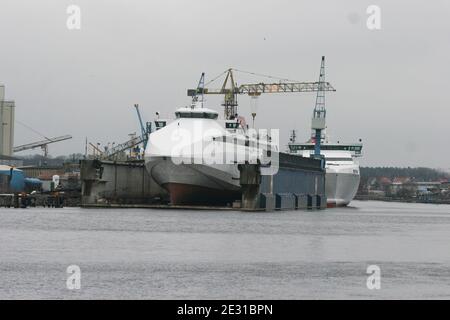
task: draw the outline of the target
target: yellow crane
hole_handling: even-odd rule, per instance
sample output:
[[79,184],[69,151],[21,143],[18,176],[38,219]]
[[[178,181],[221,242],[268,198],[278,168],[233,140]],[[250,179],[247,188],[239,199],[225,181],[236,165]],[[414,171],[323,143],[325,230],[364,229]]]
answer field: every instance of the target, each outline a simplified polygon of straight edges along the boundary
[[[250,96],[257,97],[264,93],[282,93],[305,92],[332,91],[336,91],[329,82],[299,82],[281,78],[249,72],[231,68],[229,68],[217,77],[207,83],[208,84],[216,80],[223,75],[226,74],[225,79],[220,89],[215,89],[203,87],[199,87],[196,89],[188,89],[187,92],[188,96],[196,96],[202,94],[224,95],[224,103],[223,101],[225,119],[229,119],[237,113],[237,94],[247,94]],[[258,83],[242,84],[238,86],[234,79],[233,71],[236,71],[276,79],[280,81],[278,82],[265,83],[263,82]]]

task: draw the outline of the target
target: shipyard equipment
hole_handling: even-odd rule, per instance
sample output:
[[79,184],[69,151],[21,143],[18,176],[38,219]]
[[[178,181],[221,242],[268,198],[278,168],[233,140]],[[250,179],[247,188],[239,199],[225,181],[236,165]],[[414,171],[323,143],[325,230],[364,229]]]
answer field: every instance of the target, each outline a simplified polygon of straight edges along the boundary
[[38,179],[34,178],[27,178],[22,170],[9,166],[1,166],[0,171],[0,194],[18,193],[23,192],[27,190],[39,190],[42,185],[42,181]]
[[205,84],[204,79],[205,81],[205,75],[204,71],[201,75],[197,88],[198,89],[195,89],[192,95],[192,102],[193,106],[198,100],[199,102],[199,97],[200,95],[201,99],[200,101],[203,102],[204,86]]
[[[236,69],[230,68],[212,80],[207,83],[209,84],[216,80],[223,75],[226,74],[225,79],[220,89],[213,89],[200,86],[196,89],[188,89],[187,92],[188,96],[197,97],[195,96],[206,94],[224,95],[224,103],[223,101],[225,119],[229,119],[233,117],[237,114],[237,95],[242,94],[246,94],[253,97],[257,97],[264,93],[315,92],[336,91],[329,82],[298,82],[287,79],[280,78],[248,72]],[[235,81],[233,71],[262,76],[279,80],[279,82],[267,83],[262,83],[242,84],[238,86]]]
[[146,122],[145,126],[139,110],[139,106],[138,104],[134,104],[134,106],[136,110],[140,126],[141,130],[141,138],[143,144],[143,148],[145,151],[148,141],[148,136],[151,132],[151,124],[150,122]]
[[151,129],[152,127],[150,122],[146,122],[145,125],[140,112],[138,103],[133,105],[136,111],[141,131],[141,135],[137,136],[133,134],[129,140],[125,142],[116,145],[104,151],[101,151],[96,148],[93,148],[99,151],[99,157],[106,159],[111,159],[123,152],[130,149],[137,148],[141,143],[143,146],[143,150],[145,150],[147,146],[149,134],[151,133]]
[[326,57],[322,56],[320,72],[318,87],[315,106],[313,113],[312,122],[312,128],[315,132],[315,142],[314,157],[320,157],[320,147],[322,135],[322,130],[324,130],[326,126],[325,120],[326,116],[325,101],[325,93],[326,89],[325,74],[325,58]]
[[108,149],[100,154],[101,158],[110,159],[124,151],[131,149],[137,146],[142,143],[144,143],[144,139],[143,136],[135,136],[123,143],[118,144],[113,147]]
[[44,156],[47,157],[48,155],[48,146],[49,144],[58,142],[70,139],[72,139],[72,135],[63,135],[65,136],[61,136],[53,138],[48,138],[46,137],[45,136],[46,140],[39,141],[22,145],[14,147],[13,150],[14,153],[23,151],[33,149],[40,147],[44,152]]

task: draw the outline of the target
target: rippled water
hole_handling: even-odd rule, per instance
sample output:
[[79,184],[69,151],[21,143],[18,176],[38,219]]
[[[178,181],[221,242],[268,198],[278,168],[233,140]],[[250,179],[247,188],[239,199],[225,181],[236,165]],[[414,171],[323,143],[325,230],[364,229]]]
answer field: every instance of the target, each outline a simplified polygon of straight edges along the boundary
[[[264,213],[247,213],[223,211],[156,210],[144,209],[85,209],[75,208],[53,209],[0,209],[0,298],[7,299],[81,299],[220,299],[273,299],[410,298],[450,298],[450,205],[409,204],[353,201],[352,207],[326,210]],[[366,270],[369,265],[378,265],[381,270],[381,290],[369,290],[366,285],[367,277]],[[66,285],[68,265],[78,265],[81,269],[81,290],[68,290]]]

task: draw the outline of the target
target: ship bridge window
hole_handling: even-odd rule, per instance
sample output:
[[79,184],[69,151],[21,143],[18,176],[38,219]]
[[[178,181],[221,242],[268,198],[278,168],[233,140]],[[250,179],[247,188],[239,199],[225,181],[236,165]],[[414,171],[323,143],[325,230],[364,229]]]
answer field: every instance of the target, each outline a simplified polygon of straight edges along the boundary
[[291,151],[306,150],[314,150],[314,146],[312,145],[313,146],[305,145],[307,146],[303,145],[289,145],[289,147]]
[[175,113],[177,118],[195,118],[210,119],[214,119],[214,120],[218,118],[218,114],[217,113],[203,112],[177,112]]
[[237,129],[239,127],[239,123],[237,122],[226,122],[225,125],[226,128],[229,129]]
[[[344,145],[328,145],[324,144],[326,145],[321,145],[321,150],[325,150],[344,151],[353,151],[357,154],[361,154],[362,146]],[[315,146],[313,145],[290,145],[289,147],[291,151],[306,150],[314,150]]]
[[160,121],[156,120],[155,123],[156,130],[158,130],[166,126],[166,121]]
[[328,158],[324,158],[327,160],[325,161],[353,161],[353,159],[352,158],[336,157],[332,157]]

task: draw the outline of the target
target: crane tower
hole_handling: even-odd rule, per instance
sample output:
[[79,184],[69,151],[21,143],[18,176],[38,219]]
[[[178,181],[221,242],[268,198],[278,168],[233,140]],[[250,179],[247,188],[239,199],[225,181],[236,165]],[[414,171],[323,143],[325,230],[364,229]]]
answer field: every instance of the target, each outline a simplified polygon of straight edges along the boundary
[[311,127],[313,131],[312,135],[313,135],[315,143],[315,149],[314,156],[320,156],[320,145],[322,137],[322,132],[326,127],[326,119],[325,96],[325,62],[325,58],[326,57],[322,56],[318,86],[316,101],[311,124]]

